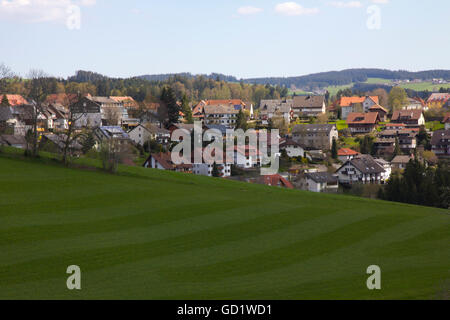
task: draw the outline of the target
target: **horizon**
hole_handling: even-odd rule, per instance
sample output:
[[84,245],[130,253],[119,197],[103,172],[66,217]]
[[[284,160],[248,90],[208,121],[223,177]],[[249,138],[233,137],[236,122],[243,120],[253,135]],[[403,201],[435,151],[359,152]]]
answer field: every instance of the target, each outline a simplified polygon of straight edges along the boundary
[[440,0],[419,3],[403,0],[368,0],[354,1],[300,0],[293,2],[262,0],[233,0],[219,3],[200,0],[190,3],[172,0],[161,3],[155,0],[150,1],[84,0],[45,1],[35,0],[10,0],[0,2],[0,36],[6,39],[21,39],[3,48],[1,61],[23,77],[32,69],[40,69],[55,77],[67,78],[79,70],[89,70],[115,78],[126,78],[138,76],[188,72],[194,74],[218,73],[244,79],[267,77],[292,77],[331,71],[369,67],[391,70],[407,70],[414,72],[425,70],[449,70],[450,64],[446,52],[450,51],[450,36],[439,30],[449,30],[450,24],[445,14],[450,8],[448,1]]

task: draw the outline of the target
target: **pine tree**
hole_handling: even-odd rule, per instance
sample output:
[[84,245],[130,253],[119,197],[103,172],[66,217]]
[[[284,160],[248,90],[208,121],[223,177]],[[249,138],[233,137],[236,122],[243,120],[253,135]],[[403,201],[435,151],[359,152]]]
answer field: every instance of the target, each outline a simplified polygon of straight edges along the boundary
[[82,150],[83,154],[87,154],[93,147],[95,144],[95,140],[93,135],[91,131],[86,137],[83,142],[82,145]]
[[245,131],[246,129],[247,131],[247,120],[245,115],[243,111],[241,110],[240,110],[237,116],[236,123],[236,129],[241,129]]
[[183,113],[184,113],[186,123],[191,124],[193,123],[192,111],[190,106],[189,104],[189,100],[186,94],[184,94],[182,98],[182,104],[181,108]]
[[6,95],[3,95],[3,97],[1,101],[0,106],[5,107],[9,107],[10,105],[10,103]]
[[179,112],[181,111],[179,106],[178,106],[176,97],[174,92],[172,88],[170,87],[165,87],[162,92],[160,100],[166,105],[168,114],[169,122],[172,123],[178,123],[179,121]]
[[332,154],[332,158],[336,160],[338,159],[338,148],[336,140],[337,139],[333,139],[332,146],[332,151],[331,149]]

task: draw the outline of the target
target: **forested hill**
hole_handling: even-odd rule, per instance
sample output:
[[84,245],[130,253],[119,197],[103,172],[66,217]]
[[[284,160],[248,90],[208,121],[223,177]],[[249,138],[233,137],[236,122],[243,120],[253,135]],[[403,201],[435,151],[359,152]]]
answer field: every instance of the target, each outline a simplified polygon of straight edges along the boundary
[[319,73],[296,77],[280,77],[262,78],[246,79],[245,82],[255,84],[267,84],[285,86],[289,87],[293,85],[298,88],[303,87],[325,87],[335,85],[344,85],[359,82],[365,82],[369,78],[380,78],[394,80],[412,80],[416,79],[425,80],[439,78],[450,80],[450,70],[433,70],[416,72],[402,71],[395,71],[380,69],[349,69],[341,71],[335,71]]
[[217,73],[212,73],[208,75],[204,74],[200,75],[195,75],[191,73],[174,73],[170,74],[166,74],[148,75],[139,76],[138,78],[144,79],[150,81],[167,81],[168,79],[176,77],[193,78],[200,76],[204,77],[205,79],[209,79],[230,82],[239,82],[239,81],[236,77]]
[[[243,82],[251,84],[276,85],[289,87],[294,86],[298,88],[311,88],[344,85],[353,83],[364,82],[369,78],[379,78],[391,80],[411,80],[418,79],[423,80],[436,79],[441,79],[450,80],[450,70],[432,70],[416,72],[404,71],[394,71],[382,69],[348,69],[346,70],[325,72],[295,77],[275,77],[244,79],[238,79],[237,77],[218,73],[212,73],[208,75],[197,75],[190,73],[178,73],[151,75],[146,75],[135,77],[135,79],[145,80],[153,82],[161,82],[176,78],[194,79],[200,76],[206,79],[230,82]],[[75,82],[92,82],[105,80],[109,77],[93,72],[87,71],[78,71],[75,76],[71,77],[67,80]]]

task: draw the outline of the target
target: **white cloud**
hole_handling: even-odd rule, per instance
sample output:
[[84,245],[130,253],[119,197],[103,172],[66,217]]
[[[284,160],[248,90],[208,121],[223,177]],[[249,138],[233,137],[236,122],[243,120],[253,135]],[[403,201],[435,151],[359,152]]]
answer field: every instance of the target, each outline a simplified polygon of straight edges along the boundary
[[243,6],[245,7],[240,7],[237,11],[238,14],[241,15],[252,15],[257,14],[263,11],[263,9],[251,6]]
[[78,1],[70,0],[0,0],[0,18],[24,22],[51,22],[49,21],[65,22],[73,6],[92,6],[96,4],[96,0],[76,0]]
[[[339,8],[360,8],[362,7],[362,3],[359,1],[350,1],[346,2],[342,1],[332,1],[334,2],[330,2],[329,5]],[[377,0],[380,1],[387,1],[385,0]]]
[[372,0],[373,3],[380,4],[387,4],[391,1],[387,0]]
[[275,10],[278,13],[289,16],[293,16],[308,15],[316,14],[320,11],[319,10],[318,8],[305,8],[299,4],[294,2],[284,2],[286,3],[281,3],[276,5]]

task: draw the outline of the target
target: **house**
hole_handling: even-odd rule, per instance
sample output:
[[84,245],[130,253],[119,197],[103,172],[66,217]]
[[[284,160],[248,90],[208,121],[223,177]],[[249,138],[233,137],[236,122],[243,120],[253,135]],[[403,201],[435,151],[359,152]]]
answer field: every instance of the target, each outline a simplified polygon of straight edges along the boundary
[[450,107],[450,93],[434,93],[428,98],[427,103],[428,107]]
[[425,117],[424,119],[423,111],[419,109],[420,110],[398,110],[394,112],[392,117],[391,122],[396,123],[402,123],[406,125],[406,127],[411,128],[417,128],[425,125]]
[[46,109],[50,116],[52,120],[53,128],[54,130],[58,130],[60,131],[69,129],[69,110],[66,108],[61,104],[57,103],[53,103],[48,105],[47,109]]
[[293,115],[293,100],[261,100],[259,112],[259,118],[262,122],[262,124],[267,125],[270,119],[275,116],[279,116],[283,118],[287,124],[289,124]]
[[27,143],[24,136],[14,135],[1,135],[0,138],[0,145],[4,145],[16,148],[22,149],[26,149]]
[[429,109],[426,103],[422,99],[418,98],[409,98],[408,97],[406,106],[403,107],[403,110],[421,110],[426,111]]
[[415,158],[413,156],[403,155],[398,155],[391,161],[392,169],[397,170],[404,170],[409,162]]
[[123,106],[122,102],[117,101],[108,97],[101,97],[97,96],[90,99],[99,105],[100,105],[102,124],[104,126],[108,126],[122,125],[124,120],[128,119],[128,114],[127,109]]
[[443,123],[445,124],[445,130],[450,130],[450,113],[447,113],[444,117]]
[[380,121],[379,114],[376,112],[372,112],[368,113],[350,113],[346,121],[350,130],[352,134],[365,134],[373,132],[376,128],[377,125]]
[[1,101],[5,95],[11,107],[12,107],[24,105],[28,105],[29,103],[23,96],[16,94],[0,94],[0,103]]
[[385,126],[385,130],[402,130],[406,128],[406,125],[402,123],[387,123]]
[[298,143],[293,140],[289,139],[287,139],[287,140],[281,143],[280,146],[280,150],[285,150],[287,154],[290,158],[296,158],[300,157],[304,158],[305,156],[305,149]]
[[327,124],[301,124],[294,127],[292,132],[293,140],[304,147],[309,150],[331,150],[333,140],[337,140],[339,135],[337,129],[335,125]]
[[432,140],[431,139],[432,150],[438,158],[445,158],[450,157],[450,130],[438,130],[433,133]]
[[202,120],[205,118],[205,114],[204,109],[207,106],[215,107],[222,106],[226,106],[231,107],[238,111],[240,110],[244,110],[246,107],[246,105],[242,100],[238,99],[231,99],[229,100],[203,100],[198,103],[193,109],[192,111],[193,117],[195,120]]
[[[368,96],[362,97],[354,96],[352,97],[341,97],[337,103],[338,106],[341,107],[342,112],[341,117],[342,120],[346,120],[349,114],[354,112],[367,113],[371,107],[375,105],[379,105],[379,100],[378,96]],[[361,105],[361,110],[357,110],[356,105]]]
[[[48,134],[43,134],[41,138],[40,145],[41,146],[46,145],[50,145],[52,146],[54,151],[58,153],[60,153],[64,150],[67,137],[65,134],[54,134],[50,133]],[[72,141],[69,146],[69,150],[68,151],[72,154],[81,154],[82,148],[83,148],[81,144],[76,141]]]
[[171,135],[170,131],[156,126],[151,124],[144,125],[140,124],[128,132],[130,139],[135,143],[142,146],[147,142],[153,140],[159,144],[166,145],[169,143]]
[[381,106],[377,104],[369,108],[369,112],[373,112],[378,113],[380,121],[382,122],[386,122],[387,120],[388,110]]
[[[211,161],[207,161],[203,154],[205,150],[197,149],[202,156],[202,161],[197,162],[194,155],[192,157],[193,168],[192,169],[193,174],[206,176],[213,177],[214,163],[211,163]],[[232,163],[223,158],[215,163],[219,173],[219,177],[231,177],[231,171]],[[211,155],[212,158],[215,157],[215,151],[213,151]],[[225,152],[224,154],[225,158],[226,156]]]
[[384,184],[388,180],[390,176],[389,172],[387,172],[382,164],[378,162],[372,157],[368,155],[361,155],[344,163],[337,171],[339,182],[342,184],[350,184],[361,183],[366,184],[370,183],[379,184]]
[[74,103],[71,107],[74,119],[77,119],[75,123],[75,127],[78,128],[86,127],[91,128],[96,128],[102,125],[101,105],[94,101],[88,97],[82,97],[81,99]]
[[192,173],[192,168],[193,168],[192,164],[175,164],[172,162],[171,153],[167,152],[168,153],[152,153],[145,162],[143,166],[146,168],[150,168],[162,170],[174,171],[179,172]]
[[234,129],[236,125],[237,118],[238,112],[239,114],[239,109],[234,106],[226,105],[208,105],[204,107],[204,121],[205,125],[222,125],[230,129]]
[[396,139],[394,138],[378,137],[374,142],[374,146],[376,155],[386,157],[391,156],[394,154],[396,145]]
[[274,174],[276,175],[270,175],[260,176],[257,178],[250,179],[249,182],[257,184],[263,184],[268,186],[272,186],[289,189],[294,189],[294,186],[286,179],[280,175],[278,174]]
[[359,155],[359,153],[351,149],[347,148],[343,148],[339,150],[338,151],[338,158],[341,162],[345,162],[349,160],[351,160]]
[[237,167],[245,169],[255,168],[260,167],[262,155],[257,148],[249,145],[244,146],[234,146],[234,149],[231,149],[234,155],[234,163]]
[[295,96],[293,99],[293,109],[294,117],[298,118],[305,117],[314,117],[318,115],[326,113],[326,102],[325,96],[321,95],[312,96],[311,94],[306,96]]
[[[79,98],[79,95],[75,93],[73,94],[60,93],[58,94],[51,94],[46,97],[46,103],[50,105],[56,105],[54,104],[61,105],[67,109],[69,108],[71,104],[75,103]],[[90,97],[89,93],[86,95],[82,95],[80,98],[83,97]]]
[[110,96],[109,98],[121,104],[122,104],[123,107],[127,109],[138,109],[139,107],[139,105],[132,97],[128,96]]
[[338,179],[337,175],[326,172],[316,172],[312,173],[306,173],[305,175],[306,183],[306,187],[308,191],[315,192],[337,192],[339,186]]
[[117,126],[102,126],[94,129],[94,138],[96,141],[96,148],[99,149],[101,144],[106,141],[112,140],[117,141],[119,146],[124,148],[128,147],[128,146],[131,141],[129,136],[121,127]]

